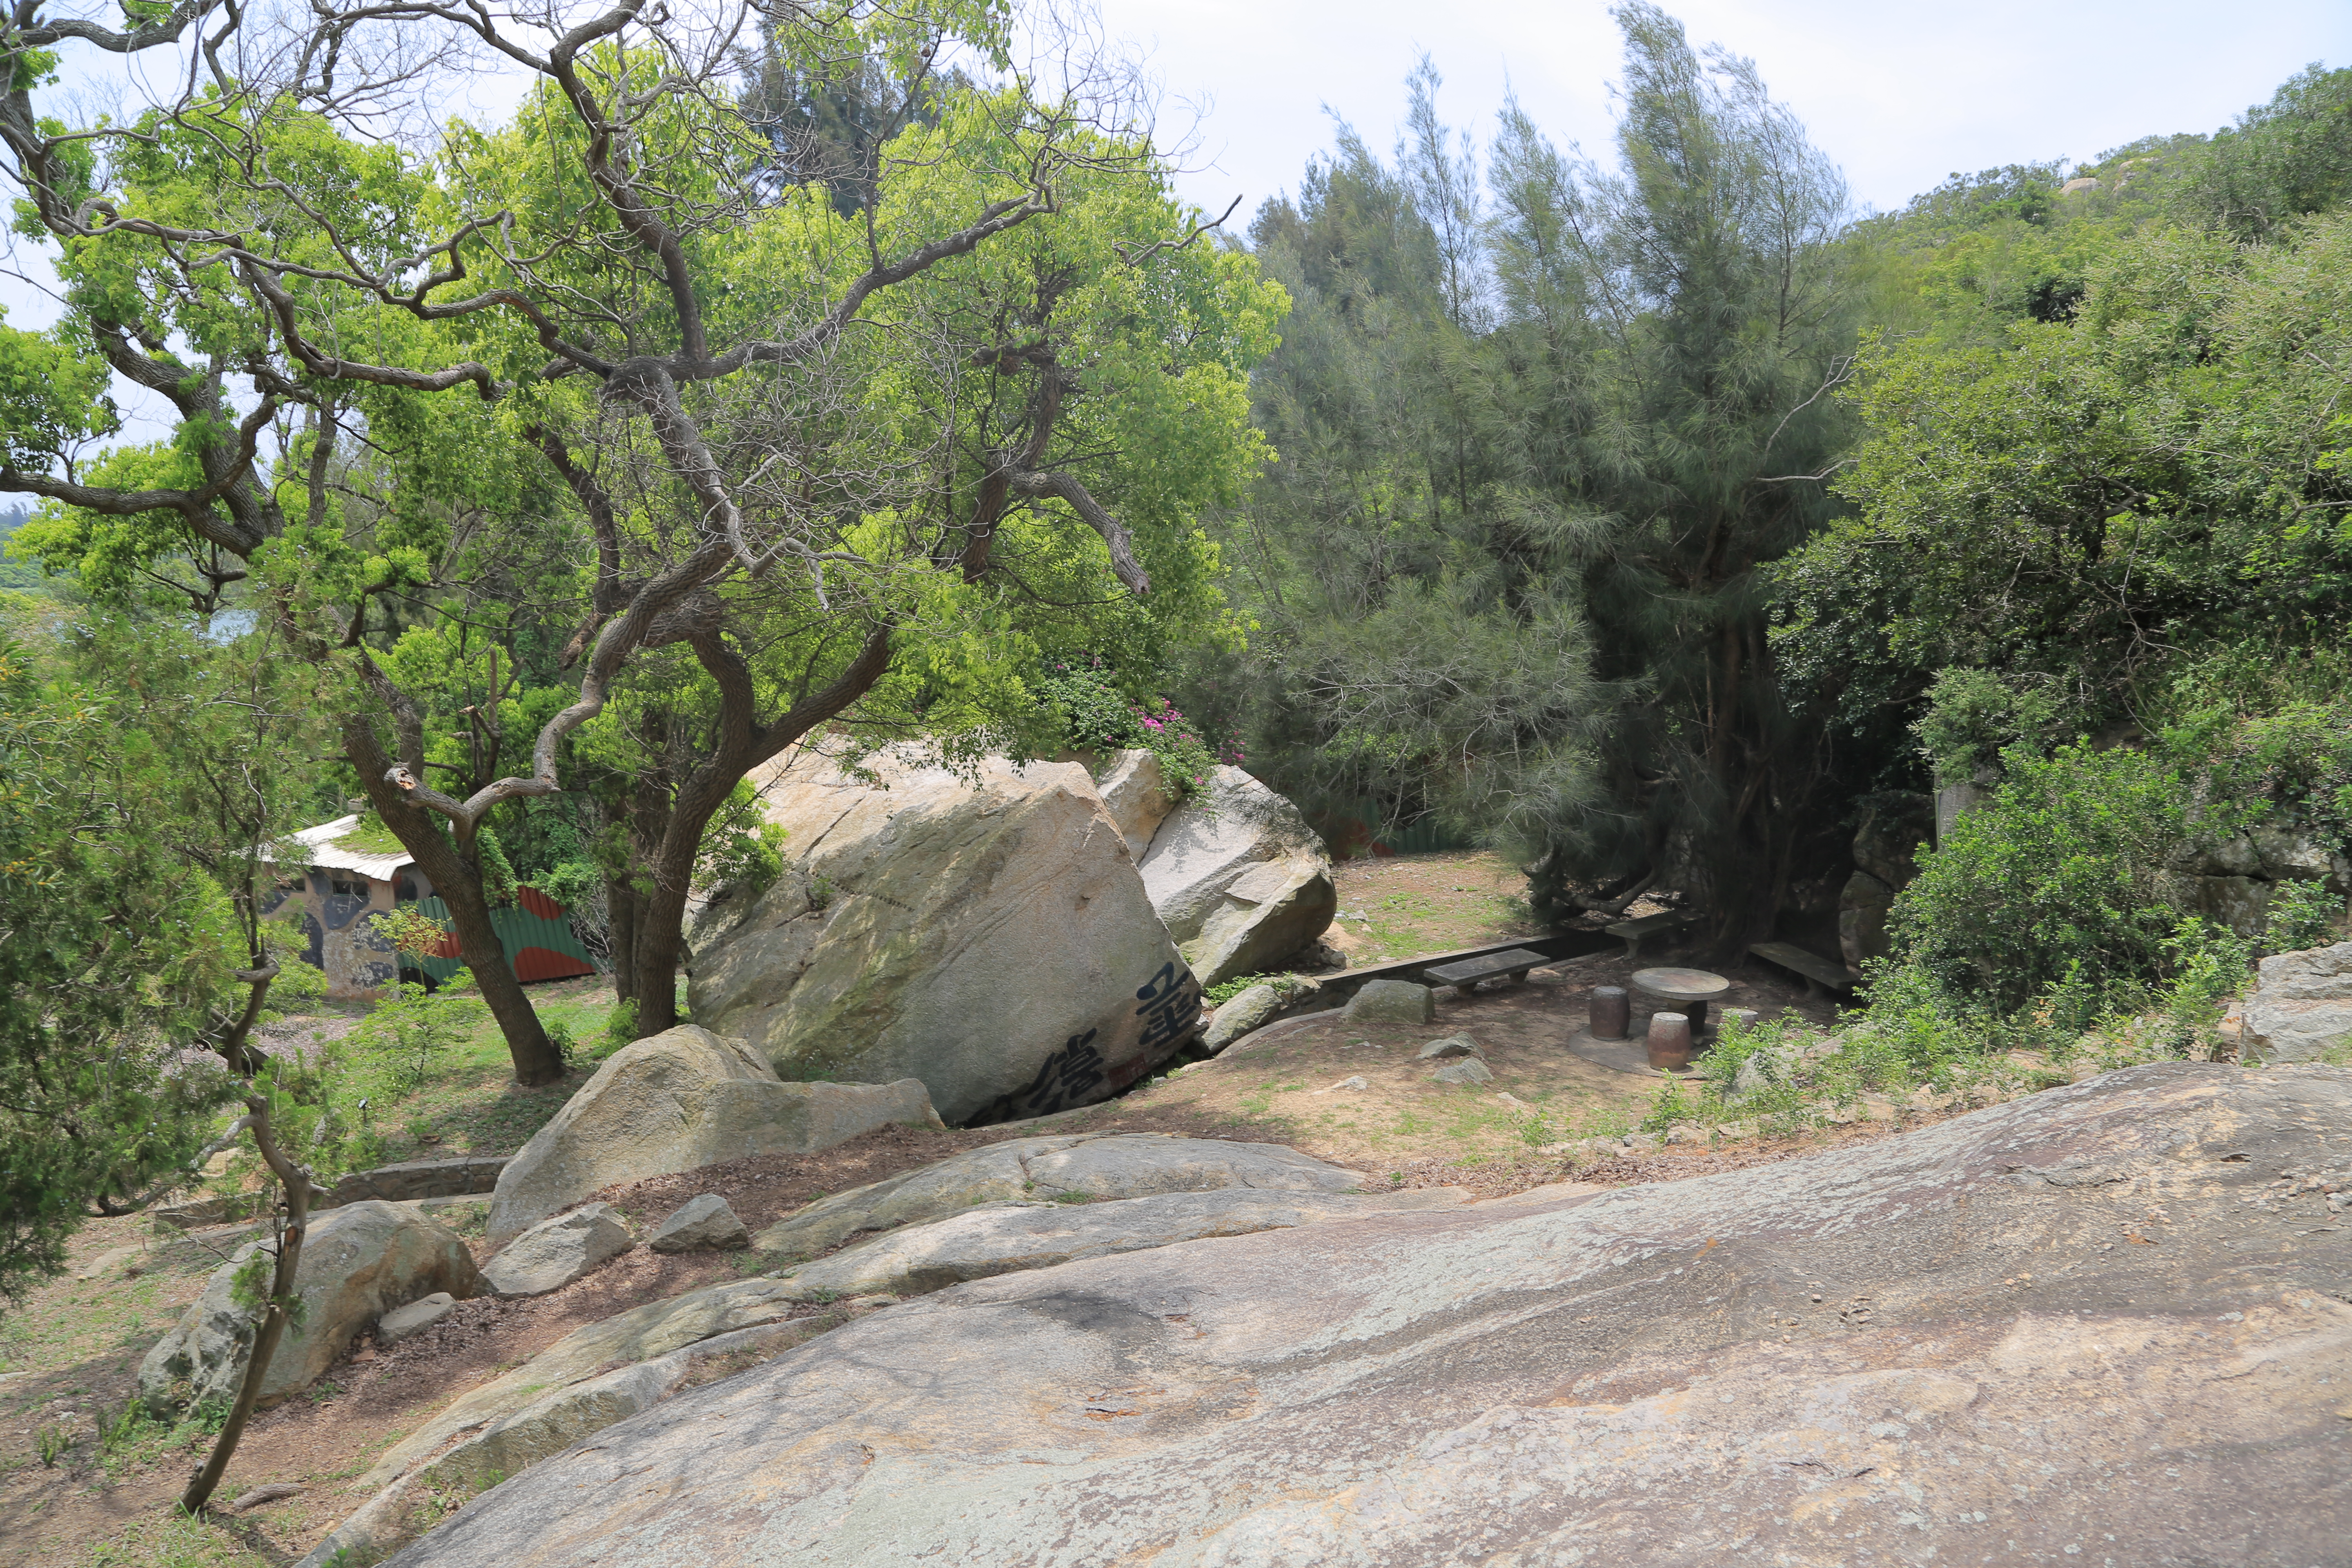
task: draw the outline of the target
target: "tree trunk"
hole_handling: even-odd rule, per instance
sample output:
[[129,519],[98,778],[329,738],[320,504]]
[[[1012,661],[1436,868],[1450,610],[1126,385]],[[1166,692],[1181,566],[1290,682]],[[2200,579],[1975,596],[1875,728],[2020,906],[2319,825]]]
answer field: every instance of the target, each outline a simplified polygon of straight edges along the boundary
[[[699,828],[685,842],[683,856],[675,855],[669,842],[655,868],[656,889],[643,900],[635,969],[637,984],[637,1026],[640,1038],[674,1026],[677,1021],[677,976],[683,948],[683,920],[692,865],[699,842]],[[671,862],[682,858],[685,864],[674,869]]]
[[633,884],[625,878],[606,878],[605,888],[610,931],[609,953],[613,964],[616,999],[625,1001],[637,997],[636,969],[636,946],[641,900]]
[[507,1041],[518,1084],[534,1086],[558,1082],[565,1072],[561,1052],[548,1037],[493,927],[478,876],[464,880],[454,890],[434,877],[435,888],[448,907],[461,954],[477,979],[483,998]]
[[635,972],[639,1038],[676,1025],[676,991],[687,900],[704,831],[734,788],[752,770],[841,713],[873,688],[890,666],[887,629],[872,632],[859,654],[834,681],[799,702],[764,730],[754,730],[751,709],[756,699],[747,668],[713,631],[688,638],[720,691],[720,752],[695,771],[677,791],[657,848],[647,858],[654,885],[638,904]]
[[402,790],[386,777],[393,765],[365,716],[347,716],[342,726],[346,752],[381,820],[394,833],[450,911],[462,958],[474,976],[509,1048],[518,1084],[536,1086],[560,1081],[564,1070],[562,1056],[544,1031],[492,926],[478,866],[442,831],[432,813],[410,802]]
[[677,970],[684,952],[683,921],[703,833],[752,763],[750,746],[738,746],[698,767],[679,790],[667,814],[661,837],[646,860],[653,885],[639,900],[635,975],[638,984],[638,1026],[640,1038],[676,1026]]
[[247,1095],[248,1119],[259,1152],[284,1186],[288,1212],[265,1311],[238,1393],[205,1466],[192,1479],[181,1500],[181,1508],[191,1514],[203,1511],[222,1479],[257,1403],[269,1365],[287,1326],[311,1197],[311,1185],[308,1171],[292,1163],[278,1148],[270,1129],[267,1099],[261,1094]]

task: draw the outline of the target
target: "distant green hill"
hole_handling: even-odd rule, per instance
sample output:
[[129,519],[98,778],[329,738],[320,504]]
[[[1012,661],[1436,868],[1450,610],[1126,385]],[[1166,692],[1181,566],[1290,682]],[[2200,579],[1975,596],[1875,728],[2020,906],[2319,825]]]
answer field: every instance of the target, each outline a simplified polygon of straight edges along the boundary
[[37,566],[30,563],[11,558],[6,552],[8,542],[16,531],[30,519],[30,510],[20,505],[0,512],[0,589],[26,592],[42,592],[44,584],[44,574]]

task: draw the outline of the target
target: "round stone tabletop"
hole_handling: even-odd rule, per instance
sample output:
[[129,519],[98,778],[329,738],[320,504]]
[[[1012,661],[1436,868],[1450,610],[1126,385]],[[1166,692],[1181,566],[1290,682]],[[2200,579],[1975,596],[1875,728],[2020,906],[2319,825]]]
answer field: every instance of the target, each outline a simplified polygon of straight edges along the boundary
[[1631,977],[1631,985],[1647,995],[1671,1001],[1704,1002],[1721,996],[1732,984],[1727,978],[1713,973],[1686,968],[1657,967],[1637,971]]

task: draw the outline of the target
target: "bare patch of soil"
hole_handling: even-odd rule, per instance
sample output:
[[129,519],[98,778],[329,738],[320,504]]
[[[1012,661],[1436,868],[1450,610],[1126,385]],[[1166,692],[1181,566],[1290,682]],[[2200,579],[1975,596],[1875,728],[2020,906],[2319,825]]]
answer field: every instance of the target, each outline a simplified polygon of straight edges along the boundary
[[[1425,1026],[1360,1026],[1336,1013],[1285,1021],[1237,1043],[1217,1058],[1181,1068],[1067,1126],[1077,1129],[1191,1131],[1276,1142],[1380,1177],[1423,1161],[1481,1163],[1521,1159],[1545,1143],[1630,1128],[1645,1113],[1662,1080],[1614,1071],[1570,1054],[1568,1041],[1582,1026],[1593,986],[1627,984],[1633,966],[1614,952],[1535,969],[1525,984],[1490,983],[1469,993],[1438,990],[1434,1022]],[[1773,1015],[1792,1008],[1819,1027],[1835,1019],[1835,1004],[1804,997],[1801,985],[1758,963],[1720,970],[1733,984],[1722,1003]],[[1439,1063],[1417,1058],[1423,1044],[1459,1033],[1475,1039],[1495,1079],[1483,1085],[1447,1085],[1433,1079]],[[1660,947],[1643,953],[1643,966],[1690,960],[1691,954]],[[1636,997],[1634,1030],[1638,1036],[1654,1007]]]

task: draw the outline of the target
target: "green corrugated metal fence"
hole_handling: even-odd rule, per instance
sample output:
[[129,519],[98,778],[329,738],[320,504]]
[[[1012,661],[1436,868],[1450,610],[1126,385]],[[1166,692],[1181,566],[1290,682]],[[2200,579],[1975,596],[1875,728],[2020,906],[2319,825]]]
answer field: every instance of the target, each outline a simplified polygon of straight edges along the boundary
[[[579,941],[562,910],[532,889],[520,889],[516,904],[490,910],[493,927],[520,978],[527,982],[594,973],[594,963]],[[452,938],[446,945],[450,956],[428,956],[414,960],[438,984],[464,968]],[[416,901],[418,912],[446,924],[449,918],[446,905],[437,895]]]

